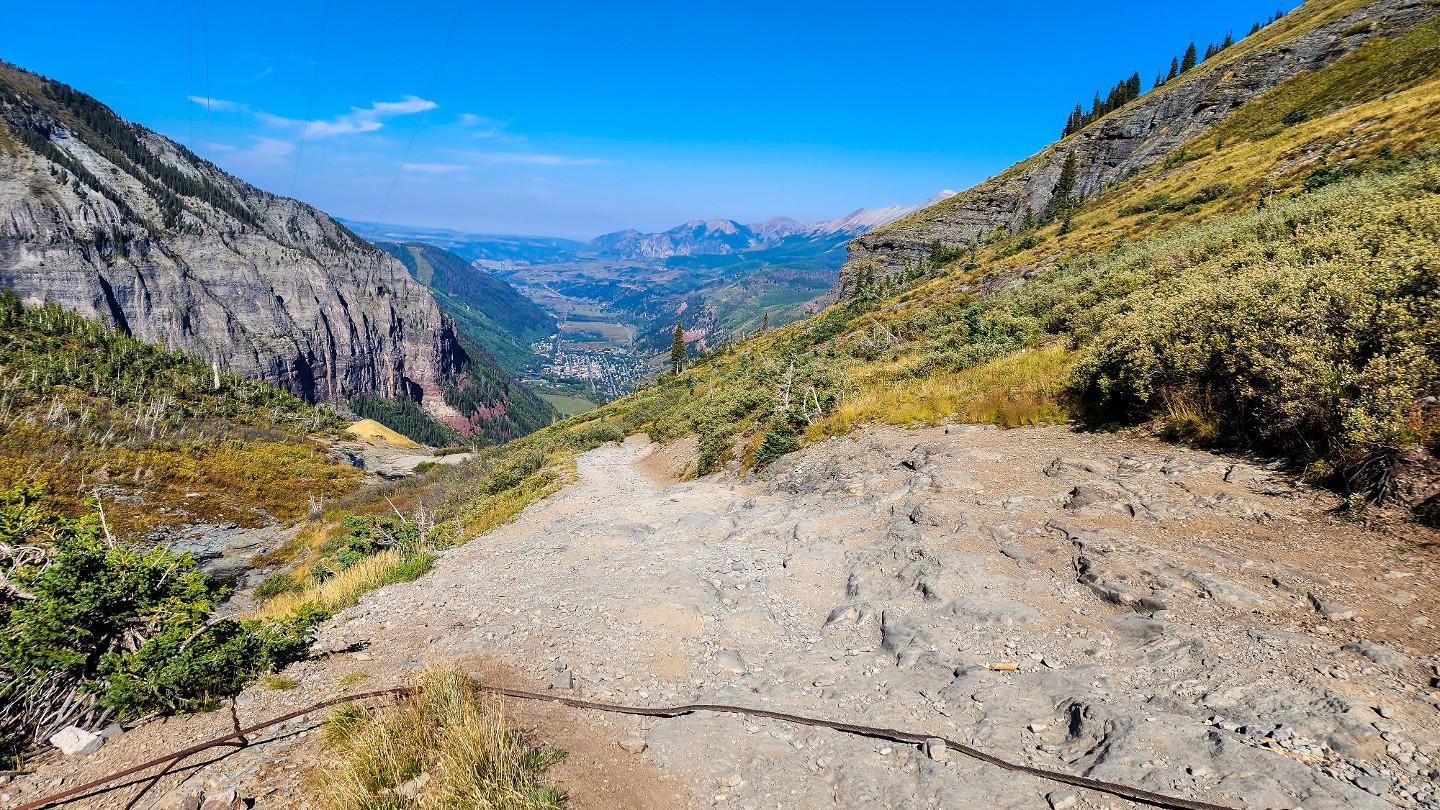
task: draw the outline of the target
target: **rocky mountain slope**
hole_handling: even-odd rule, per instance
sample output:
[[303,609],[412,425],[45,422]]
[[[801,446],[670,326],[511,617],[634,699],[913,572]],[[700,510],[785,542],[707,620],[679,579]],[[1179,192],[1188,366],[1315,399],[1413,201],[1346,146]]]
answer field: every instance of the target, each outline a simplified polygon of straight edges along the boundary
[[1078,172],[1071,194],[1075,197],[1093,196],[1156,164],[1186,161],[1181,148],[1201,138],[1251,100],[1302,73],[1319,71],[1375,40],[1401,36],[1438,14],[1434,3],[1405,0],[1379,0],[1375,2],[1311,2],[1185,74],[990,179],[943,202],[857,238],[848,245],[849,256],[836,291],[840,299],[856,293],[861,276],[886,277],[925,260],[935,242],[953,249],[975,244],[998,229],[1015,233],[1029,214],[1038,217],[1049,207],[1066,161],[1073,156]]
[[416,279],[429,288],[443,310],[454,320],[459,331],[497,360],[512,374],[520,374],[531,366],[536,358],[530,344],[554,334],[558,327],[554,317],[503,280],[440,247],[422,242],[378,242],[377,246],[399,259]]
[[53,301],[150,343],[183,350],[245,376],[277,383],[312,401],[340,401],[361,394],[437,402],[445,381],[464,361],[453,327],[426,290],[394,258],[359,239],[328,216],[304,204],[257,190],[153,131],[124,121],[91,96],[0,62],[0,285],[30,302]]

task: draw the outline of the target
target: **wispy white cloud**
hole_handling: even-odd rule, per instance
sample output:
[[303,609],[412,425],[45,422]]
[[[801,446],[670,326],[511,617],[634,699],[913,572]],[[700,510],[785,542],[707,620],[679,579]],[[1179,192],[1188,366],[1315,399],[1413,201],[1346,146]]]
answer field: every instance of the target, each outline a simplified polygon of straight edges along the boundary
[[512,122],[469,113],[461,113],[456,120],[456,124],[469,132],[470,137],[481,139],[491,139],[504,143],[525,143],[525,138],[509,132],[508,128]]
[[386,121],[396,117],[421,113],[439,107],[435,102],[408,95],[398,102],[373,102],[369,108],[352,107],[350,113],[327,120],[304,122],[290,121],[295,125],[304,123],[306,138],[322,138],[371,132],[381,129]]
[[462,126],[471,127],[478,127],[502,129],[508,126],[511,122],[478,115],[470,113],[461,113],[457,118],[457,123]]
[[192,95],[186,97],[191,101],[212,111],[236,111],[244,109],[244,106],[238,102]]
[[455,151],[454,154],[479,163],[552,166],[583,166],[604,164],[610,162],[603,159],[590,157],[578,157],[541,153],[509,151]]
[[389,120],[402,116],[422,113],[440,106],[434,102],[408,94],[399,101],[387,102],[372,102],[369,107],[351,107],[351,112],[328,119],[306,121],[277,115],[254,109],[241,102],[195,96],[187,97],[192,101],[212,111],[245,113],[275,128],[292,130],[308,139],[319,139],[372,132],[381,129]]
[[469,167],[458,164],[426,163],[418,163],[408,162],[403,165],[403,169],[406,171],[428,174],[446,174],[466,171]]
[[253,164],[276,164],[286,161],[296,148],[296,144],[292,140],[255,136],[250,136],[252,142],[250,146],[233,152],[233,159]]

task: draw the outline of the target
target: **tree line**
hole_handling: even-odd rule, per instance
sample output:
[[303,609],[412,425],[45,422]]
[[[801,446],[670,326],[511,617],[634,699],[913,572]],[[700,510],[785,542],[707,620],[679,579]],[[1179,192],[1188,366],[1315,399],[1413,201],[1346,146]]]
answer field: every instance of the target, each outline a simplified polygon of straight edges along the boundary
[[[1130,77],[1121,80],[1103,97],[1097,89],[1089,111],[1085,110],[1083,103],[1078,103],[1070,114],[1062,133],[1062,138],[1082,129],[1111,112],[1138,98],[1143,93],[1140,75],[1137,70]],[[1227,33],[1220,44],[1208,44],[1202,58],[1195,43],[1191,42],[1181,56],[1172,58],[1168,71],[1158,72],[1152,89],[1160,87],[1194,68],[1199,63],[1212,58],[1233,45],[1235,41],[1232,33]],[[1247,36],[1252,35],[1281,18],[1285,12],[1279,10],[1264,24],[1256,22]]]

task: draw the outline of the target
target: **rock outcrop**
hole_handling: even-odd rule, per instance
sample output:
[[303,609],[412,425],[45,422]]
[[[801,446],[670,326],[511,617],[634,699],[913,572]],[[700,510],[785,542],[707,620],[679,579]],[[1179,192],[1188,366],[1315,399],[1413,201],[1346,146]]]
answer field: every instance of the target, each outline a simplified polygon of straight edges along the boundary
[[1159,162],[1230,116],[1237,108],[1301,72],[1318,70],[1354,51],[1372,38],[1402,34],[1440,13],[1436,4],[1409,0],[1380,0],[1348,14],[1335,14],[1318,3],[1311,3],[1284,18],[1298,33],[1275,29],[1280,40],[1255,48],[1237,47],[1232,57],[1227,51],[985,182],[944,201],[852,240],[835,292],[841,301],[853,293],[862,274],[883,278],[926,256],[936,240],[950,246],[967,244],[1001,227],[1015,232],[1029,210],[1039,216],[1049,204],[1067,157],[1074,154],[1079,172],[1074,194],[1091,195]]
[[340,401],[360,393],[440,403],[441,384],[465,360],[452,327],[427,291],[394,258],[363,241],[328,216],[300,202],[263,192],[224,172],[169,139],[124,120],[90,96],[0,62],[0,285],[30,302],[53,301],[146,341],[185,351],[243,375],[279,384],[312,401]]

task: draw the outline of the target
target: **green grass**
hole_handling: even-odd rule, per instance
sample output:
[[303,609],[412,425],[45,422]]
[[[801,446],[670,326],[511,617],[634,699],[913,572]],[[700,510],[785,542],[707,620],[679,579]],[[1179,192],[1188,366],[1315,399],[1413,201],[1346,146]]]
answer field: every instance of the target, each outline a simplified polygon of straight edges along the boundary
[[293,679],[275,674],[263,676],[261,682],[263,687],[268,690],[277,691],[285,691],[292,690],[298,687],[298,682]]
[[588,412],[596,408],[596,403],[590,400],[578,397],[556,394],[538,393],[541,398],[552,405],[562,418],[567,418]]

